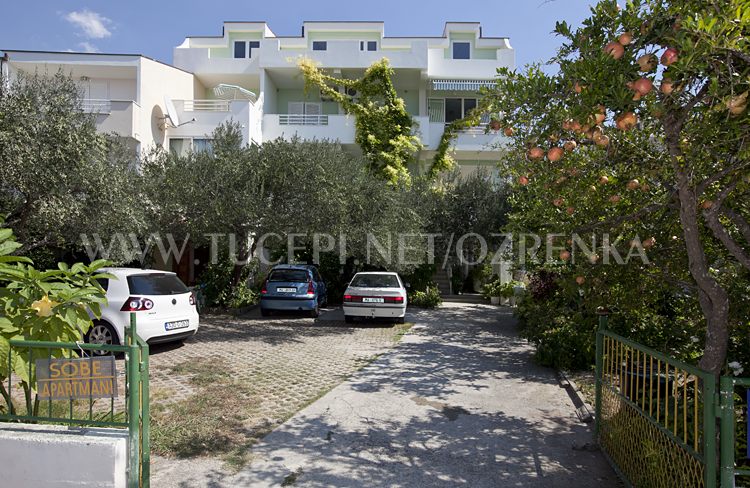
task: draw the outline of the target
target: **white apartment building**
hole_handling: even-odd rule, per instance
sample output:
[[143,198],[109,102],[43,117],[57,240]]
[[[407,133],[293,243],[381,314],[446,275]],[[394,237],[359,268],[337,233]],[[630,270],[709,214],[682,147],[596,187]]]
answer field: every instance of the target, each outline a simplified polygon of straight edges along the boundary
[[[321,97],[317,90],[304,90],[304,81],[296,65],[298,58],[307,56],[335,77],[359,78],[372,63],[386,56],[395,72],[393,83],[415,121],[424,148],[417,157],[421,167],[429,165],[447,122],[460,118],[477,104],[479,87],[493,83],[497,67],[514,67],[515,55],[507,38],[484,37],[479,23],[447,22],[440,37],[386,37],[383,22],[303,22],[301,36],[276,36],[265,22],[224,22],[222,36],[191,36],[175,49],[172,67],[144,56],[127,54],[95,54],[6,50],[5,71],[12,77],[19,72],[55,73],[59,68],[80,81],[84,96],[83,109],[95,113],[98,129],[123,136],[134,149],[141,152],[157,145],[179,152],[209,147],[211,134],[219,124],[231,120],[241,124],[245,143],[260,143],[280,137],[337,140],[346,147],[356,148],[354,118],[345,114],[337,103]],[[462,132],[455,141],[454,156],[464,172],[497,160],[497,145],[503,137],[495,132],[486,133],[484,125]]]

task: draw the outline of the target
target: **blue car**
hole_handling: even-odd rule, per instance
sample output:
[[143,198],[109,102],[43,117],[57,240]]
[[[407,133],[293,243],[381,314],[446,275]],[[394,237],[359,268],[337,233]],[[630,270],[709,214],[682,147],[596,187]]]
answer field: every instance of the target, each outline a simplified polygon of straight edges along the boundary
[[262,316],[267,316],[273,311],[306,311],[313,317],[318,317],[321,308],[327,304],[327,294],[326,287],[316,267],[311,265],[276,265],[270,271],[261,291],[260,308]]

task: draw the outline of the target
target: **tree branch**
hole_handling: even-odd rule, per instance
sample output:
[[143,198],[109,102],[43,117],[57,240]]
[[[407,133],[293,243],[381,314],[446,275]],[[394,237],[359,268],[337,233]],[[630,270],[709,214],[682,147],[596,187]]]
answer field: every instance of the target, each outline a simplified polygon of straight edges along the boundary
[[750,224],[739,214],[732,209],[724,207],[722,211],[738,228],[747,242],[750,244]]
[[[646,215],[654,212],[658,210],[672,206],[670,202],[666,203],[655,203],[642,208],[634,213],[617,217],[615,218],[604,221],[586,225],[574,230],[577,233],[586,232],[601,227],[616,227],[626,222],[637,220]],[[675,195],[670,195],[670,201],[673,196]]]
[[750,255],[746,253],[744,249],[735,241],[719,221],[718,216],[716,212],[706,211],[704,214],[707,226],[711,229],[715,237],[722,242],[722,243],[741,265],[750,271]]

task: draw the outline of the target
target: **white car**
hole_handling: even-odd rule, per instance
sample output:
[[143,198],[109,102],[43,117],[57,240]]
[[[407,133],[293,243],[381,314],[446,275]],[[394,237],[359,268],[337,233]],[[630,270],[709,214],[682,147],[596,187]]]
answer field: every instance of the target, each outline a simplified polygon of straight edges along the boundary
[[355,317],[370,318],[392,318],[403,324],[407,305],[407,294],[405,286],[397,273],[391,272],[360,272],[353,277],[344,294],[343,305],[344,316],[347,323],[352,323]]
[[195,296],[173,272],[127,268],[103,268],[102,271],[113,275],[117,279],[103,279],[99,282],[105,290],[108,303],[102,310],[102,319],[95,319],[85,338],[86,342],[94,344],[124,344],[124,328],[129,324],[131,311],[136,313],[136,329],[139,336],[150,344],[173,341],[180,341],[192,336],[197,332],[199,325],[199,316],[197,310]]

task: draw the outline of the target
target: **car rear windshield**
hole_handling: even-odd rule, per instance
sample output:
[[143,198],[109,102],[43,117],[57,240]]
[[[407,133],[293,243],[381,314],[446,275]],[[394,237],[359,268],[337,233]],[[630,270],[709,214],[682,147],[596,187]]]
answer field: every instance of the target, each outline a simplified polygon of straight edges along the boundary
[[268,280],[271,282],[308,282],[308,275],[307,271],[303,270],[287,269],[278,269],[272,271],[269,276]]
[[362,274],[355,276],[351,283],[351,286],[356,287],[390,288],[400,288],[400,283],[395,275]]
[[187,293],[190,292],[183,282],[174,274],[147,274],[143,275],[133,275],[127,277],[130,293],[134,295],[171,295]]

